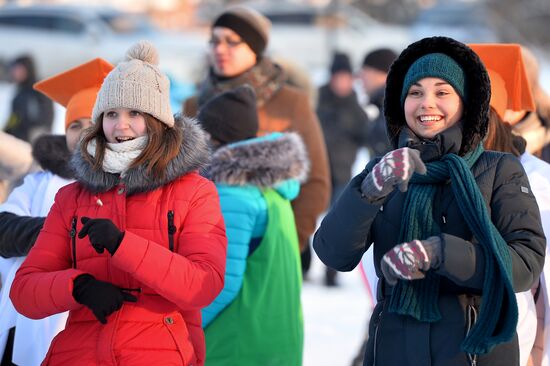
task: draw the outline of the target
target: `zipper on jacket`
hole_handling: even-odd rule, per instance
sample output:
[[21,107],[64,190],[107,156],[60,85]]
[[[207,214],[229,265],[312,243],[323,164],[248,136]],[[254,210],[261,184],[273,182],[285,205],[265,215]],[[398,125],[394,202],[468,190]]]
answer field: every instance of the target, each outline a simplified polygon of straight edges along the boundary
[[174,251],[174,235],[176,231],[176,227],[174,224],[174,214],[173,210],[169,210],[167,215],[168,217],[168,229],[169,245],[169,249],[170,251]]
[[[473,327],[477,321],[478,316],[478,312],[475,306],[474,298],[472,296],[468,296],[466,311],[467,315],[467,324],[466,335],[467,337]],[[477,366],[477,354],[467,354],[471,366]]]
[[76,236],[77,220],[77,216],[73,216],[71,222],[71,228],[70,232],[73,260],[73,268],[76,269],[77,262],[76,253]]
[[378,316],[376,319],[375,325],[375,329],[373,349],[373,365],[376,366],[377,344],[378,332],[382,315],[383,309],[382,309],[378,315]]

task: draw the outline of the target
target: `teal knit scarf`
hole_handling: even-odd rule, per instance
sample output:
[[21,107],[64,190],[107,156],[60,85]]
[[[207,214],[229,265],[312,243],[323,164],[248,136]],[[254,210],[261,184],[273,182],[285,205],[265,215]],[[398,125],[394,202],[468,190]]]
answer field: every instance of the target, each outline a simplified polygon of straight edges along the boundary
[[[485,258],[485,269],[482,293],[482,302],[478,320],[462,343],[462,349],[469,354],[486,354],[497,344],[509,341],[514,335],[518,317],[516,300],[512,284],[512,266],[507,244],[493,224],[487,210],[485,202],[470,169],[484,151],[481,143],[476,149],[462,158],[455,154],[447,154],[438,161],[427,163],[427,175],[415,174],[411,180],[404,204],[400,237],[400,242],[406,242],[416,239],[423,239],[440,233],[440,229],[433,219],[433,203],[437,186],[450,178],[452,190],[460,209],[468,226],[479,243]],[[424,280],[401,281],[394,287],[389,304],[389,311],[404,315],[409,315],[423,322],[434,322],[442,319],[438,308],[439,286],[439,275],[432,271],[428,271]]]

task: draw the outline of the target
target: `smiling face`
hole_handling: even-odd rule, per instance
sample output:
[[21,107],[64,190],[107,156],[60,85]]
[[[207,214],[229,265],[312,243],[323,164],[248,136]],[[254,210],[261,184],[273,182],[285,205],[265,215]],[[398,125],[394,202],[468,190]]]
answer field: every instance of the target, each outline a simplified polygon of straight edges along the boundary
[[459,95],[451,85],[443,79],[428,77],[420,80],[412,85],[407,93],[404,104],[404,112],[407,125],[416,135],[422,138],[432,138],[439,133],[447,129],[455,124],[461,119],[463,112],[463,102]]
[[221,27],[214,27],[212,31],[211,38],[209,44],[209,59],[216,75],[226,77],[233,77],[241,74],[251,68],[256,64],[257,58],[253,50],[242,39],[238,34],[229,28]]
[[102,122],[104,135],[109,143],[118,143],[135,139],[135,138],[147,135],[147,128],[144,115],[140,111],[124,108],[119,108],[115,109],[111,109],[104,112]]

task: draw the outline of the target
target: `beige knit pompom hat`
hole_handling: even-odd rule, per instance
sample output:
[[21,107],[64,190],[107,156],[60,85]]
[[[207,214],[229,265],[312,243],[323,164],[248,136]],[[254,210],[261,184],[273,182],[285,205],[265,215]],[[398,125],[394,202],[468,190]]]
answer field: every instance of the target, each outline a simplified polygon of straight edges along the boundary
[[97,124],[103,112],[117,108],[127,108],[147,113],[158,119],[169,127],[174,127],[174,118],[171,111],[169,94],[170,84],[168,79],[158,68],[159,57],[156,49],[149,41],[139,41],[127,51],[125,61],[119,63],[106,77],[97,96],[92,115],[92,120]]

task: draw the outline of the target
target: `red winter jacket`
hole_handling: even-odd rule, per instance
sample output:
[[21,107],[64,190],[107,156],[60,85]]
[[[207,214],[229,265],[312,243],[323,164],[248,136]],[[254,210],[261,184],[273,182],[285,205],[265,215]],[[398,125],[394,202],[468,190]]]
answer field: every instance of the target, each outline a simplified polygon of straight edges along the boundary
[[[222,289],[225,268],[226,242],[225,230],[215,185],[193,171],[206,155],[206,145],[195,140],[204,137],[190,121],[184,121],[184,134],[187,138],[182,147],[182,152],[169,167],[167,180],[160,182],[145,181],[141,169],[132,170],[122,179],[105,172],[94,172],[80,156],[75,157],[78,181],[60,190],[36,243],[18,272],[12,286],[10,296],[17,310],[29,318],[40,318],[70,310],[66,328],[53,340],[43,365],[203,365],[205,354],[204,336],[201,327],[200,309],[209,304]],[[138,299],[136,303],[125,303],[120,310],[110,315],[106,325],[102,325],[88,308],[76,302],[72,295],[73,280],[82,273],[89,273],[96,278],[130,290]],[[92,247],[87,236],[81,240],[76,235],[82,226],[79,219],[84,216],[95,218],[109,218],[125,235],[113,257],[106,251],[99,255]],[[175,225],[175,230],[171,240],[169,231]]]

